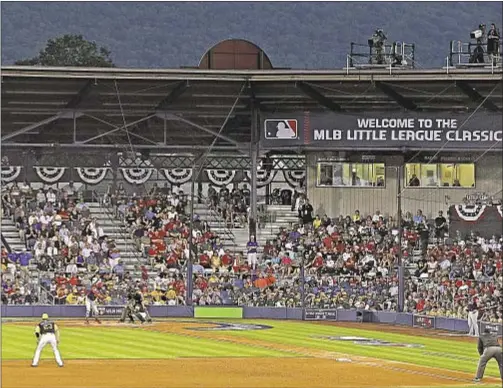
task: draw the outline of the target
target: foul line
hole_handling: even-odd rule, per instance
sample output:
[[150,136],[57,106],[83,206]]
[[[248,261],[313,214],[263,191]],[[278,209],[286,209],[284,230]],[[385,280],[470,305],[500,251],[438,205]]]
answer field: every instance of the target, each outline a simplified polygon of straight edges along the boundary
[[426,368],[440,371],[464,374],[468,374],[467,372],[451,371],[443,368],[427,367],[404,362],[377,359],[361,356],[356,356],[344,353],[324,351],[318,351],[301,347],[296,350],[292,348],[288,349],[291,345],[284,345],[288,348],[284,349],[282,344],[270,344],[272,345],[261,344],[254,340],[250,343],[236,339],[216,337],[206,337],[191,333],[158,329],[153,328],[153,326],[139,327],[147,331],[152,331],[160,333],[169,333],[188,338],[207,340],[226,343],[249,346],[251,347],[288,353],[308,358],[332,359],[335,360],[344,358],[350,359],[353,364],[357,364],[377,367],[390,370],[431,377],[460,382],[465,384],[472,382],[471,378],[461,378],[432,373],[425,371],[420,371],[396,367],[387,364],[397,364],[406,365],[419,368]]

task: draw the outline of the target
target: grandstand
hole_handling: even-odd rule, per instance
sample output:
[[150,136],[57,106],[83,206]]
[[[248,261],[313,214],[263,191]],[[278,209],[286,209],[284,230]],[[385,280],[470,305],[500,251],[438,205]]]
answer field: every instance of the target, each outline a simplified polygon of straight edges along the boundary
[[[501,309],[489,307],[498,302],[501,285],[502,66],[447,65],[444,69],[421,70],[408,67],[349,67],[342,70],[275,70],[264,52],[248,42],[236,41],[215,46],[203,58],[199,67],[167,70],[68,68],[2,67],[2,243],[10,252],[3,254],[3,299],[9,303],[24,303],[27,289],[20,296],[18,274],[30,280],[28,288],[40,303],[79,303],[82,290],[101,281],[109,304],[123,304],[127,287],[140,286],[153,304],[235,304],[298,307],[336,307],[429,312],[433,315],[466,316],[467,297],[490,290],[482,303],[488,306],[488,319],[501,322]],[[478,223],[477,229],[434,228],[440,211],[448,221]],[[252,234],[258,240],[258,268],[247,265],[248,242]],[[432,303],[427,291],[431,285],[444,287],[451,299],[438,300],[439,287]],[[491,211],[492,222],[481,216]],[[460,287],[465,298],[455,298]]]

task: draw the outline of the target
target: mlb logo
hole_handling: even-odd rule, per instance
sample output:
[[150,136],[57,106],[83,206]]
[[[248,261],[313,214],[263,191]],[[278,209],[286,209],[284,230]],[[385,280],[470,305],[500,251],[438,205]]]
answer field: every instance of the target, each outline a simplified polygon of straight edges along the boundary
[[293,119],[267,119],[264,124],[265,132],[265,139],[279,139],[290,140],[298,138],[298,129],[297,120]]

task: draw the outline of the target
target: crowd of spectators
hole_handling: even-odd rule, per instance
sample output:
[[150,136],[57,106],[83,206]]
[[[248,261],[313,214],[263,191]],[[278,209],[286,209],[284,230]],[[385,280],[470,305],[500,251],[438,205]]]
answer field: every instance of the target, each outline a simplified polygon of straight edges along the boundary
[[215,210],[225,221],[226,225],[231,228],[243,228],[247,225],[250,206],[250,191],[246,185],[242,188],[233,188],[231,192],[226,186],[218,190],[213,185],[209,185],[208,189],[207,198],[208,203],[211,209]]
[[[124,223],[138,252],[145,260],[140,279],[134,280],[124,268],[113,240],[107,238],[86,207],[73,192],[42,190],[31,196],[17,194],[19,187],[13,186],[8,194],[3,196],[3,210],[17,223],[26,251],[9,254],[2,250],[2,299],[12,303],[35,303],[37,298],[25,282],[28,264],[35,263],[44,275],[41,281],[53,296],[56,303],[83,303],[84,290],[92,284],[97,284],[106,296],[105,303],[122,303],[128,287],[134,286],[143,291],[147,303],[174,305],[186,303],[186,277],[190,249],[195,257],[192,302],[198,305],[233,304],[252,306],[316,307],[321,308],[351,308],[396,311],[398,304],[398,261],[401,256],[406,268],[405,311],[460,318],[466,318],[468,303],[478,303],[485,320],[497,322],[502,321],[502,239],[495,236],[491,239],[483,239],[474,234],[453,240],[446,239],[447,222],[442,213],[429,222],[419,209],[415,215],[407,213],[402,221],[402,240],[398,235],[398,221],[377,212],[364,216],[357,210],[351,215],[334,218],[313,215],[313,208],[304,194],[295,195],[291,203],[299,218],[299,222],[288,229],[281,229],[275,239],[262,244],[263,252],[256,262],[256,249],[248,255],[227,250],[208,224],[195,216],[191,231],[187,194],[154,187],[146,197],[128,196],[121,186],[114,192],[109,191],[104,200]],[[249,192],[222,190],[218,193],[211,186],[207,195],[210,204],[226,218],[231,214],[230,222],[249,205]],[[305,299],[302,304],[302,284]]]
[[[20,304],[30,303],[39,298],[56,304],[77,303],[80,296],[84,295],[87,287],[95,283],[102,285],[101,292],[108,297],[128,278],[120,259],[120,252],[114,240],[105,235],[103,229],[92,215],[75,185],[71,181],[65,188],[42,187],[35,190],[28,182],[21,185],[16,183],[2,192],[2,201],[3,217],[11,218],[19,232],[19,238],[25,247],[19,252],[14,251],[10,253],[2,252],[2,266],[7,270],[2,272],[2,299],[5,303]],[[28,281],[31,276],[31,267],[36,268],[37,276],[41,288]]]

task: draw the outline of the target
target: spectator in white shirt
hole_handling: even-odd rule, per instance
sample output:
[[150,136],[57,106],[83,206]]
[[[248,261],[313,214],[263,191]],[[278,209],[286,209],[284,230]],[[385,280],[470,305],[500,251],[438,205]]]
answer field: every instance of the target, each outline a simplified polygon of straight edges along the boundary
[[58,255],[58,249],[55,247],[54,242],[51,241],[49,244],[49,246],[47,248],[47,254],[49,257],[53,257]]
[[95,254],[100,252],[101,251],[101,247],[99,243],[96,240],[91,244],[92,250]]
[[169,220],[173,220],[177,218],[178,214],[174,208],[173,208],[168,211],[168,218]]
[[90,257],[92,250],[91,252],[91,248],[89,244],[85,244],[84,248],[82,250],[82,255],[86,262],[87,262],[89,257]]
[[45,253],[46,249],[46,243],[45,239],[41,238],[39,238],[35,244],[34,248],[35,254],[35,258],[38,260]]
[[37,223],[38,223],[39,220],[37,216],[33,213],[28,217],[28,222],[29,226],[31,226]]
[[445,259],[441,261],[439,265],[442,271],[446,271],[447,270],[451,267],[451,263],[450,263],[449,259],[445,258]]
[[69,197],[72,197],[76,191],[76,188],[74,186],[74,182],[69,182],[69,186],[68,184],[64,189]]
[[398,295],[398,285],[395,283],[393,283],[393,286],[389,288],[390,294],[393,298],[394,297]]
[[43,209],[45,205],[46,201],[46,196],[43,190],[44,189],[40,189],[37,194],[36,196],[36,200],[40,209]]
[[378,209],[373,216],[372,219],[373,222],[378,222],[381,216],[380,212]]
[[47,202],[52,203],[50,204],[55,205],[56,201],[56,195],[52,189],[49,189],[49,190],[46,195]]
[[53,217],[47,214],[43,214],[40,218],[40,221],[42,225],[47,227],[52,221]]
[[68,274],[72,275],[72,276],[78,273],[78,269],[77,266],[73,260],[66,266],[66,268],[65,272]]

